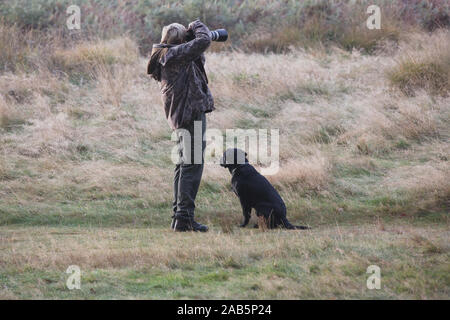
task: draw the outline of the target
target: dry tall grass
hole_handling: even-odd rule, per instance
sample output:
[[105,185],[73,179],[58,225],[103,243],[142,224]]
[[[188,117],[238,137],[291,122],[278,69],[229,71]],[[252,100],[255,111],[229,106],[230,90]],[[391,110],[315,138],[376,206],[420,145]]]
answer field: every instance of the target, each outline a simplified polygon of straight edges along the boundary
[[[91,0],[78,2],[84,17],[83,35],[94,35],[106,38],[112,38],[130,33],[137,41],[142,53],[150,52],[152,43],[159,40],[162,27],[176,21],[185,25],[199,17],[212,28],[225,28],[230,31],[230,40],[226,45],[214,46],[213,50],[236,48],[259,52],[284,52],[291,47],[310,47],[319,42],[323,45],[338,45],[343,48],[351,50],[355,48],[371,52],[387,39],[397,42],[409,28],[429,31],[450,26],[450,6],[446,0],[395,0],[391,1],[381,0],[335,0],[293,1],[263,0],[253,1],[231,0],[200,1],[196,0],[149,0],[144,3],[139,0],[118,1],[105,3],[101,0]],[[67,18],[65,8],[71,4],[68,0],[16,0],[0,2],[0,12],[4,21],[10,24],[16,24],[23,30],[37,29],[49,33],[63,34],[70,43],[70,32],[61,28]],[[365,24],[368,17],[366,10],[371,5],[378,5],[382,12],[383,29],[366,32]]]
[[[149,203],[171,203],[171,184],[158,178],[171,176],[169,129],[162,110],[158,85],[145,74],[146,59],[138,58],[137,48],[130,39],[121,38],[108,41],[79,43],[70,48],[56,49],[52,56],[63,73],[54,71],[54,64],[42,65],[36,73],[6,73],[0,76],[0,82],[5,89],[0,98],[1,142],[0,149],[5,160],[11,163],[23,162],[28,174],[6,172],[13,177],[2,185],[10,190],[9,203],[15,203],[17,194],[28,201],[45,199],[46,190],[53,190],[46,200],[108,199],[123,196]],[[336,48],[329,54],[321,50],[293,51],[285,55],[230,53],[208,53],[207,68],[211,89],[215,97],[217,110],[208,116],[208,127],[221,129],[240,128],[280,128],[281,168],[278,174],[270,178],[288,201],[288,206],[296,204],[302,194],[327,195],[340,193],[339,170],[353,165],[357,159],[378,161],[378,157],[395,156],[417,144],[426,144],[446,137],[448,130],[448,97],[436,97],[418,89],[415,97],[407,97],[390,86],[385,75],[397,66],[401,58],[414,50],[417,55],[431,51],[448,33],[437,33],[431,36],[418,35],[415,41],[422,38],[422,48],[411,47],[411,43],[401,42],[399,51],[392,58],[385,55],[362,55],[357,51],[350,53]],[[218,168],[207,168],[204,179],[208,196],[199,198],[199,202],[206,210],[215,205],[217,193],[221,195],[220,204],[237,205],[232,194],[227,191],[228,173]],[[80,71],[88,75],[89,83],[81,83],[70,77]],[[397,191],[414,192],[399,183]],[[443,201],[433,201],[439,209]],[[417,158],[423,157],[423,153],[412,156]]]
[[398,86],[406,95],[414,95],[416,88],[424,88],[433,94],[447,95],[450,91],[450,35],[446,32],[442,32],[432,38],[422,38],[422,40],[427,42],[427,49],[416,51],[412,49],[406,51],[404,55],[400,57],[398,64],[394,69],[389,72],[389,77],[393,85]]
[[450,167],[448,161],[421,165],[403,167],[392,171],[385,179],[383,185],[390,189],[399,189],[405,192],[409,193],[410,200],[413,204],[410,212],[426,212],[429,207],[433,207],[439,205],[449,210],[450,208],[450,181],[449,177]]
[[27,43],[30,39],[30,34],[23,34],[20,29],[15,26],[10,26],[5,24],[0,21],[0,70],[7,70],[14,71],[18,69],[23,68],[28,62],[29,57],[31,49]]
[[83,77],[87,80],[92,78],[96,78],[100,75],[107,75],[110,68],[117,64],[121,65],[134,64],[138,58],[138,49],[134,42],[127,38],[112,40],[108,41],[100,40],[92,41],[75,45],[73,48],[65,49],[56,49],[50,58],[51,62],[49,68],[55,72],[61,72],[77,78]]

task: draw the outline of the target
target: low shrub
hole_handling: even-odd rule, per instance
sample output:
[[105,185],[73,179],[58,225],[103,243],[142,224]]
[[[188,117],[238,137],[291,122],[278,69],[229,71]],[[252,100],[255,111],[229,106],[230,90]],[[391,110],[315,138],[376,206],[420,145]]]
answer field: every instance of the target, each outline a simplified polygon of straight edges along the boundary
[[435,95],[447,95],[450,91],[450,39],[448,33],[443,33],[442,38],[443,42],[437,44],[428,51],[423,54],[409,54],[404,56],[399,60],[397,66],[387,74],[392,85],[398,87],[401,91],[410,96],[414,95],[417,89],[424,89]]
[[118,38],[120,39],[92,41],[81,43],[72,48],[55,50],[50,59],[51,70],[57,70],[57,72],[67,74],[72,81],[79,81],[82,79],[88,80],[96,77],[96,73],[98,69],[117,64],[134,64],[138,58],[138,50],[134,42],[127,38]]
[[29,33],[21,31],[19,28],[13,25],[8,25],[0,21],[0,72],[5,71],[9,71],[13,72],[19,69],[23,69],[30,64],[30,57],[32,50],[28,41],[30,37]]

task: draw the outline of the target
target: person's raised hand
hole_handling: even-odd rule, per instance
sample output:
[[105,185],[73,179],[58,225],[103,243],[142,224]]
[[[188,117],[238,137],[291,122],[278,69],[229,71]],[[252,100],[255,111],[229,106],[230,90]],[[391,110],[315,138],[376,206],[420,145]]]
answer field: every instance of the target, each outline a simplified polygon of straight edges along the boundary
[[200,23],[200,21],[201,20],[197,19],[193,21],[188,25],[188,30],[192,30],[193,31],[198,23]]

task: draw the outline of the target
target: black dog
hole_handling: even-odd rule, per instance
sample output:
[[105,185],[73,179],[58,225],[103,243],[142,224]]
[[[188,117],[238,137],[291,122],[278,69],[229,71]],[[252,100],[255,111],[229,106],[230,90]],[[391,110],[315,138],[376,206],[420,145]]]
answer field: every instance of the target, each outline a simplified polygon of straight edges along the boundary
[[287,219],[286,214],[286,207],[283,200],[279,194],[265,177],[258,173],[254,167],[248,163],[247,153],[239,149],[228,149],[223,155],[220,164],[223,167],[228,168],[233,177],[231,182],[233,191],[239,198],[243,211],[244,221],[240,227],[245,227],[249,222],[252,208],[255,210],[258,217],[264,217],[268,228],[271,229],[279,227],[289,229],[309,229],[308,227],[292,225]]

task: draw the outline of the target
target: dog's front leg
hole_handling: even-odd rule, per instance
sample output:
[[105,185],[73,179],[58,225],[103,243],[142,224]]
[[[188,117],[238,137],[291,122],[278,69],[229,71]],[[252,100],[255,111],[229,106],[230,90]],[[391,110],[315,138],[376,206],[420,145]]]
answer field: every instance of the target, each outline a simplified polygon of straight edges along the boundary
[[251,215],[251,207],[249,206],[245,206],[241,203],[242,208],[243,212],[244,220],[242,224],[239,226],[242,227],[242,228],[247,226],[249,222]]

